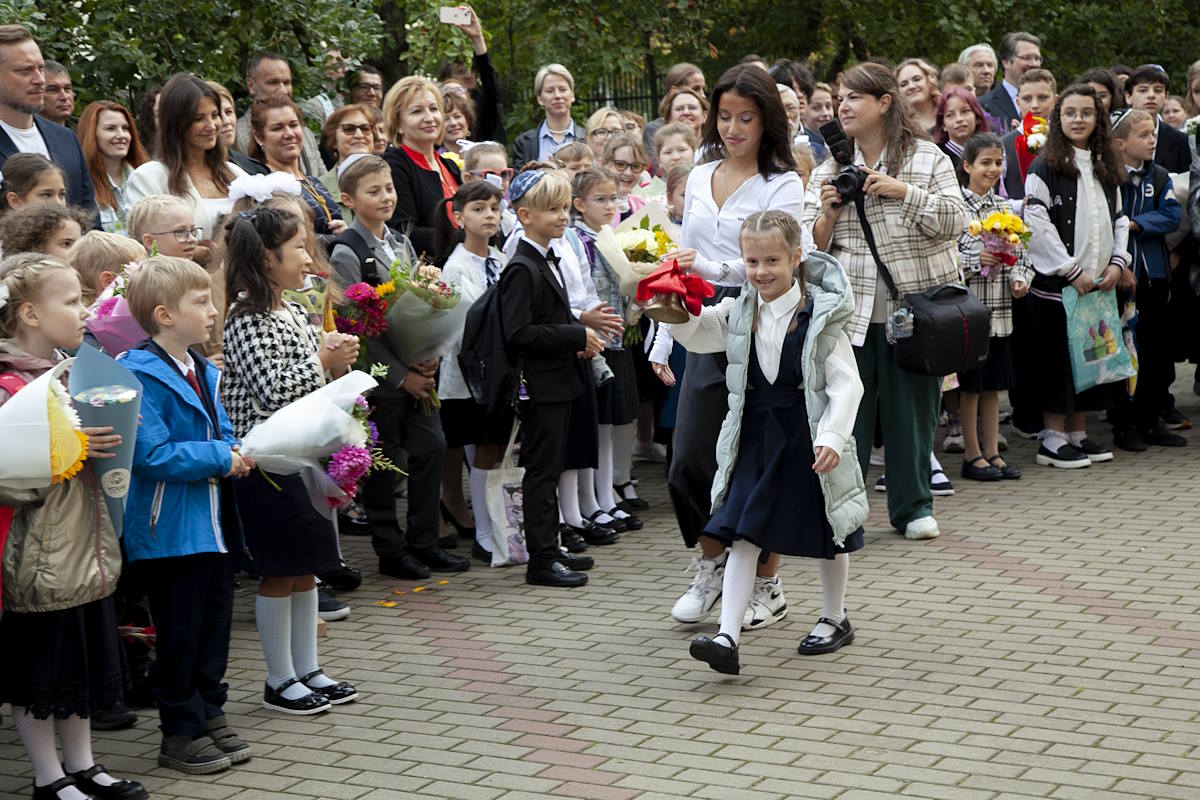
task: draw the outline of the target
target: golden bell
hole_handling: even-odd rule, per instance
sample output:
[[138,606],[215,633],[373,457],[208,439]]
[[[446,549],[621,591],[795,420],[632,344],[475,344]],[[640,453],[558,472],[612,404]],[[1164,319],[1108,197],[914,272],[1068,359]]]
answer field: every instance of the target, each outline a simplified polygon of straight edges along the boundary
[[675,293],[659,293],[654,296],[644,312],[647,317],[660,323],[673,324],[679,324],[687,321],[690,315],[683,306],[681,298]]

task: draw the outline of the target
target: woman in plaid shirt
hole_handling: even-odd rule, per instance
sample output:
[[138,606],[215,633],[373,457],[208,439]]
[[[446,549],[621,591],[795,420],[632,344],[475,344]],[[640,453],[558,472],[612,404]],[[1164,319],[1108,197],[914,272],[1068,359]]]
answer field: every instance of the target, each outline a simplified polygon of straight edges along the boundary
[[[981,240],[964,230],[957,239],[966,283],[991,312],[991,332],[987,362],[981,367],[959,374],[964,445],[963,477],[974,480],[989,481],[1021,478],[1020,469],[1004,461],[999,454],[999,391],[1010,389],[1013,381],[1013,363],[1010,336],[1012,332],[1012,299],[1025,296],[1034,273],[1024,248],[1019,250],[1016,263],[1010,267],[994,253],[985,251]],[[979,133],[967,139],[962,154],[962,193],[970,220],[983,220],[994,212],[1011,212],[1010,205],[993,191],[1003,172],[1003,150],[1000,138],[993,133]],[[977,420],[982,413],[983,446],[981,450]]]
[[[901,295],[958,280],[956,238],[966,225],[965,208],[952,164],[917,123],[890,70],[878,64],[863,63],[846,70],[840,82],[838,118],[855,144],[854,162],[867,174],[865,212],[882,260],[891,272]],[[934,539],[940,532],[933,517],[929,466],[940,396],[940,379],[900,369],[885,335],[885,323],[893,307],[853,207],[846,211],[830,181],[839,167],[833,158],[827,160],[815,170],[808,189],[801,222],[811,230],[817,247],[838,259],[847,271],[856,300],[855,315],[848,328],[865,391],[854,431],[862,470],[867,472],[877,410],[884,435],[889,520],[910,539]]]

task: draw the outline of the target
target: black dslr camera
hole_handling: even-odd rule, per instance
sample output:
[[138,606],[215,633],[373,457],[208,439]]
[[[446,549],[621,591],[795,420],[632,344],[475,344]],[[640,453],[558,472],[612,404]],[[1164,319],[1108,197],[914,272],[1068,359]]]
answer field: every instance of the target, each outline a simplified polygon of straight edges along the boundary
[[868,174],[853,163],[853,147],[849,141],[839,121],[835,119],[821,126],[820,130],[831,155],[839,166],[835,176],[828,181],[836,188],[840,198],[839,206],[854,202],[865,197],[863,189]]

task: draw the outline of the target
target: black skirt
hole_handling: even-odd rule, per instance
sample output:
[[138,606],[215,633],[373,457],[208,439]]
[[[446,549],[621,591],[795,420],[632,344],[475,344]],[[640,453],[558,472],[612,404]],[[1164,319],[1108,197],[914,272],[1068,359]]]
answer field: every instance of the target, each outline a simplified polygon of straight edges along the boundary
[[604,359],[614,374],[613,380],[596,391],[599,424],[614,425],[625,425],[636,421],[638,415],[639,395],[633,354],[627,349],[605,349],[603,353]]
[[261,577],[287,577],[312,575],[331,571],[341,565],[333,522],[316,511],[300,476],[268,474],[275,487],[257,470],[253,470],[245,477],[235,482],[236,500],[249,560],[247,568]]
[[1028,376],[1027,385],[1021,388],[1028,393],[1031,404],[1044,413],[1060,415],[1070,415],[1080,412],[1107,409],[1112,388],[1112,384],[1103,384],[1076,394],[1066,331],[1066,313],[1061,301],[1050,300],[1034,295],[1029,295],[1031,302],[1029,308],[1029,342],[1037,348],[1022,371],[1022,377]]
[[110,708],[122,700],[125,687],[114,600],[110,597],[60,611],[22,613],[5,609],[0,619],[0,647],[5,655],[0,660],[0,702],[26,708],[38,719],[64,719],[70,716],[90,717],[93,712]]
[[958,373],[959,389],[972,394],[978,394],[984,391],[1003,391],[1012,388],[1014,378],[1013,356],[1010,336],[992,336],[989,341],[988,358],[984,364],[973,370]]

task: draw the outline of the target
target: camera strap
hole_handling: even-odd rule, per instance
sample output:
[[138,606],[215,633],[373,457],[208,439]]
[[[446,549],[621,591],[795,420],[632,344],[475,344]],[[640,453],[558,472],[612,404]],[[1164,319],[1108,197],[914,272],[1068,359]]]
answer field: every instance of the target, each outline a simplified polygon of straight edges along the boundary
[[858,218],[870,251],[878,270],[886,286],[893,301],[899,302],[900,296],[894,280],[890,272],[881,260],[871,227],[867,220],[865,212],[865,198],[860,194],[854,201]]

